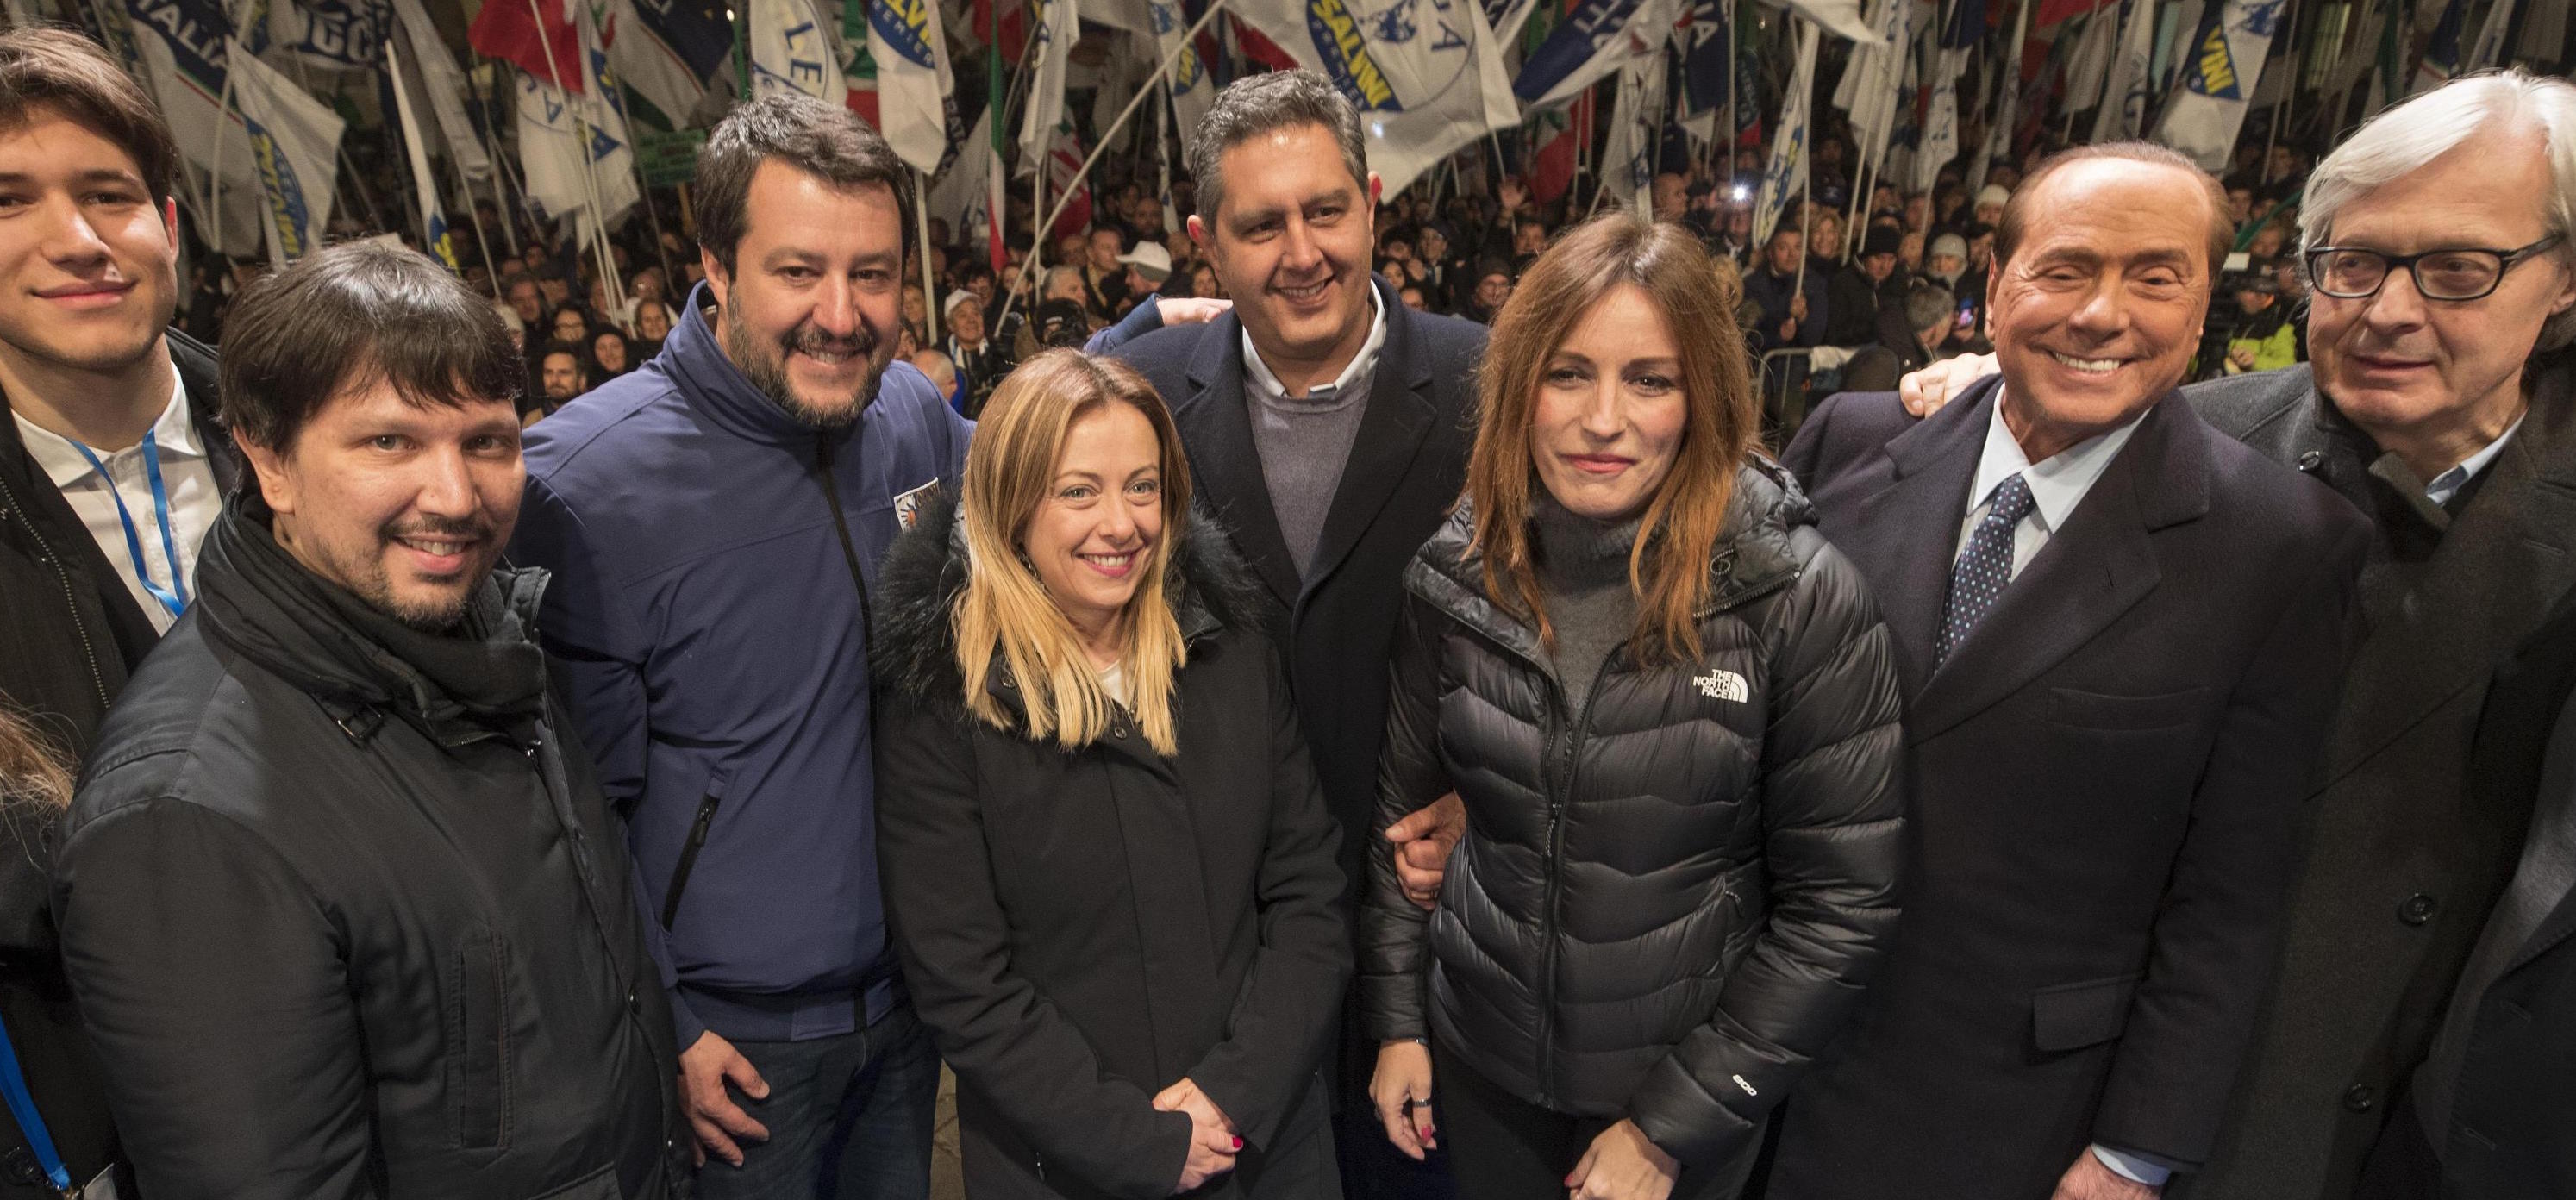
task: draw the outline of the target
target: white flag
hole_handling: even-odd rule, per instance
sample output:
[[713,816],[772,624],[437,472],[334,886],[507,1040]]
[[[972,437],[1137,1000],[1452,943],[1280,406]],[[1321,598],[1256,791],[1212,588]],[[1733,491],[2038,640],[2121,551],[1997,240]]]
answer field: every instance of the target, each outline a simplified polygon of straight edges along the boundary
[[1817,25],[1798,20],[1798,47],[1790,82],[1783,104],[1771,158],[1765,170],[1754,210],[1753,238],[1755,246],[1765,244],[1792,194],[1803,188],[1807,172],[1806,148],[1809,135],[1809,111],[1819,33]]
[[464,76],[420,0],[392,0],[405,64],[417,74],[429,109],[451,161],[467,179],[490,179],[493,167],[462,101],[468,89]]
[[2158,122],[2156,139],[2196,160],[2206,171],[2224,171],[2249,106],[2247,97],[2261,75],[2284,0],[2228,0],[2207,12],[2192,42],[2196,49],[2185,57],[2179,81]]
[[1862,43],[1854,47],[1833,99],[1834,106],[1850,114],[1851,134],[1857,143],[1855,169],[1881,162],[1897,117],[1899,99],[1911,94],[1901,87],[1905,64],[1914,46],[1913,28],[1917,6],[1912,0],[1872,0],[1868,18],[1880,41],[1876,44]]
[[401,47],[402,37],[388,38],[386,49],[390,81],[420,211],[424,250],[454,272],[461,270],[447,227],[431,170],[425,142],[415,115],[404,73],[405,58]]
[[1213,101],[1214,85],[1194,45],[1184,49],[1190,24],[1180,0],[1145,0],[1159,55],[1173,62],[1166,79],[1178,130],[1194,130],[1205,116]]
[[572,96],[522,70],[516,71],[519,142],[525,192],[551,215],[580,212],[582,224],[595,220],[604,228],[612,228],[641,197],[631,142],[614,74],[598,44],[584,4],[575,4],[584,48],[584,92]]
[[[1382,177],[1385,194],[1394,195],[1463,146],[1496,128],[1516,126],[1522,118],[1499,42],[1490,31],[1481,5],[1470,0],[1418,3],[1414,0],[1357,0],[1361,8],[1341,0],[1307,0],[1295,11],[1229,10],[1308,67],[1325,74],[1360,110],[1370,167]],[[1665,12],[1657,37],[1670,35],[1670,0],[1649,0],[1640,6]]]
[[1959,150],[1959,120],[1957,100],[1957,82],[1965,67],[1967,50],[1943,48],[1936,55],[1933,86],[1920,148],[1916,157],[1911,189],[1929,194],[1934,188],[1941,168],[1957,157]]
[[1601,177],[1604,191],[1631,211],[1644,212],[1650,200],[1661,128],[1659,103],[1663,73],[1660,63],[1632,62],[1622,68],[1618,76],[1609,137],[1602,158]]
[[329,107],[305,92],[292,81],[242,48],[239,42],[227,38],[227,56],[235,105],[244,124],[268,207],[271,264],[281,265],[320,247],[328,224],[336,180],[338,146],[344,123]]
[[[675,128],[683,125],[705,95],[705,83],[688,62],[637,9],[634,0],[608,0],[602,33],[614,69],[631,90],[662,113]],[[416,4],[419,0],[396,0]]]
[[986,200],[991,158],[989,151],[992,116],[989,105],[981,115],[954,163],[936,179],[926,199],[928,214],[951,220],[954,238],[962,242],[968,235],[983,233],[984,221],[979,215]]
[[841,68],[838,46],[810,0],[748,0],[748,57],[754,98],[788,91],[816,97],[836,107],[846,106],[848,86]]
[[1034,67],[1022,127],[1019,133],[1020,171],[1032,174],[1047,157],[1056,131],[1066,120],[1065,103],[1069,51],[1080,35],[1078,0],[1030,0],[1035,22],[1030,30],[1025,55],[1034,56]]
[[2498,65],[2504,52],[2504,45],[2512,16],[2517,6],[2516,0],[2497,0],[2490,9],[2481,30],[2462,67],[2463,71],[2487,69]]
[[2093,143],[2135,139],[2144,132],[2155,27],[2156,0],[2130,0],[2130,7],[2090,136]]
[[2119,8],[2116,2],[2095,10],[2088,18],[2072,57],[2066,67],[2066,87],[2060,110],[2071,113],[2093,108],[2101,103],[2120,34]]
[[955,115],[952,74],[940,12],[933,0],[866,0],[869,50],[876,69],[880,129],[900,158],[925,174],[937,170],[948,153],[950,128]]

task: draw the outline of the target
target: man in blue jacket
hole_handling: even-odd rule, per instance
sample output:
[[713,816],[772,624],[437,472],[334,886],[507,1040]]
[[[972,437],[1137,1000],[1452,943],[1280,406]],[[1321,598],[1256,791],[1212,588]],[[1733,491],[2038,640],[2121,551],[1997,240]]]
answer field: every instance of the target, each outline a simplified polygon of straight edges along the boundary
[[527,441],[528,495],[512,556],[555,571],[540,623],[608,795],[626,811],[640,897],[677,1026],[683,1096],[703,1155],[702,1197],[812,1195],[828,1175],[842,1197],[926,1197],[937,1058],[911,1012],[887,945],[876,865],[870,733],[869,591],[878,560],[928,486],[957,478],[971,429],[911,365],[891,365],[898,336],[908,172],[882,139],[847,111],[803,97],[770,97],[738,108],[711,132],[696,173],[704,275],[658,357],[537,426]]

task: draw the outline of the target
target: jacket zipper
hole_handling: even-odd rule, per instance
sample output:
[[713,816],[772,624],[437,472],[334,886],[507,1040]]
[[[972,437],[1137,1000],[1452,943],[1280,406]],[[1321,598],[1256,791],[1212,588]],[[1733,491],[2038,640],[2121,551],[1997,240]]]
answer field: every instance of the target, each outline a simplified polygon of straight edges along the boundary
[[[1548,848],[1542,932],[1543,950],[1542,993],[1537,1034],[1542,1105],[1553,1107],[1555,1083],[1553,1030],[1557,996],[1563,845],[1563,817],[1571,795],[1581,747],[1587,738],[1592,710],[1618,650],[1606,653],[1582,707],[1571,726],[1561,724],[1555,736],[1562,741],[1559,767],[1548,800]],[[1558,700],[1551,710],[1562,714],[1567,708],[1564,685],[1551,673],[1546,677]]]
[[31,510],[18,500],[5,478],[0,478],[0,500],[19,514],[36,544],[54,570],[65,599],[72,625],[80,641],[86,666],[103,709],[112,704],[96,654],[93,641],[82,619],[77,598],[63,557],[45,537]]
[[834,469],[834,450],[828,435],[818,435],[816,440],[815,463],[817,474],[829,506],[841,547],[860,602],[862,613],[861,637],[864,645],[873,635],[872,606],[865,578],[838,492]]
[[718,796],[709,793],[701,801],[682,851],[673,872],[661,915],[661,922],[666,931],[674,924],[684,890],[693,870],[694,864],[708,838],[712,820],[718,806]]

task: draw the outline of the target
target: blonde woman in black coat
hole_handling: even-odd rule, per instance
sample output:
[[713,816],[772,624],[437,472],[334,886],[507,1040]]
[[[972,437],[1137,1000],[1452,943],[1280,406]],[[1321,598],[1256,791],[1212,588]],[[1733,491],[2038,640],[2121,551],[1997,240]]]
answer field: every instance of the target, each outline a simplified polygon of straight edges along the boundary
[[1116,362],[1055,350],[1022,365],[989,400],[965,466],[961,505],[925,504],[879,575],[878,844],[891,926],[915,1003],[957,1076],[965,1180],[970,1197],[1158,1197],[1175,1194],[1308,1200],[1338,1196],[1323,1088],[1315,1078],[1350,969],[1334,838],[1276,658],[1259,631],[1257,587],[1217,533],[1188,519],[1188,470],[1168,412],[1139,374]]

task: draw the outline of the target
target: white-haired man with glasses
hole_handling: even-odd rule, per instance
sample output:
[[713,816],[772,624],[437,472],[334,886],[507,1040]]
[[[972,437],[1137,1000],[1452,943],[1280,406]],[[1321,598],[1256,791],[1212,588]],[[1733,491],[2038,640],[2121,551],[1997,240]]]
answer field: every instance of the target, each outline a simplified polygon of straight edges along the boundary
[[[2554,721],[2566,686],[2529,688],[2547,709],[2539,719],[2509,722],[2508,691],[2549,646],[2535,633],[2576,580],[2576,401],[2569,396],[2576,321],[2576,85],[2514,71],[2462,78],[2379,115],[2318,164],[2299,219],[2312,364],[2193,386],[2183,393],[2212,425],[2330,485],[2373,519],[2377,538],[2360,589],[2368,629],[2345,675],[2335,731],[2315,785],[2270,1000],[2213,1159],[2169,1190],[2192,1200],[2312,1200],[2355,1196],[2369,1165],[2368,1196],[2541,1195],[2551,1187],[2496,1184],[2497,1152],[2548,1153],[2503,1127],[2535,1106],[2469,1104],[2477,1073],[2532,1049],[2497,1050],[2495,1022],[2516,1021],[2567,1046],[2567,1012],[2499,1004],[2576,909],[2576,722]],[[1981,370],[1956,359],[1906,381],[1908,407],[1933,409]],[[2565,843],[2559,852],[2526,857],[2525,832]]]

